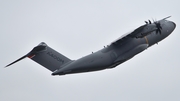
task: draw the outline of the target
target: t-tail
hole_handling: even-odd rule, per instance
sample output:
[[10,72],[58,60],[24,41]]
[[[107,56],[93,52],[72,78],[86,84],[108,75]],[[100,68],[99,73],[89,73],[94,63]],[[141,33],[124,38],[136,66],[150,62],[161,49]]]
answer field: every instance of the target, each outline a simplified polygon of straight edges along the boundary
[[38,46],[34,47],[30,52],[22,57],[11,63],[6,66],[7,67],[27,57],[38,63],[43,66],[49,70],[53,72],[54,71],[61,68],[62,66],[71,62],[73,60],[71,60],[63,55],[59,53],[53,49],[48,46],[48,45],[43,42],[41,42]]

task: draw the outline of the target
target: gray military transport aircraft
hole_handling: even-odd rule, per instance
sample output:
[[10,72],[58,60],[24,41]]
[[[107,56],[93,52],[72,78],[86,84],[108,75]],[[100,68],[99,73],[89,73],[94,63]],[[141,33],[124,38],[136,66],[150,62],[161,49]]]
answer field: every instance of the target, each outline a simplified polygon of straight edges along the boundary
[[176,26],[175,22],[165,20],[170,17],[170,16],[161,20],[152,22],[149,20],[144,22],[147,23],[139,27],[131,32],[124,35],[106,47],[98,51],[88,55],[76,60],[72,60],[59,53],[51,48],[46,44],[42,42],[31,50],[30,52],[22,57],[6,66],[7,67],[27,57],[38,63],[43,66],[49,70],[53,72],[52,75],[63,75],[67,74],[78,73],[94,71],[106,69],[115,67],[120,64],[130,59],[136,55],[137,54],[143,51],[149,47],[157,43],[162,40],[168,36],[172,33]]

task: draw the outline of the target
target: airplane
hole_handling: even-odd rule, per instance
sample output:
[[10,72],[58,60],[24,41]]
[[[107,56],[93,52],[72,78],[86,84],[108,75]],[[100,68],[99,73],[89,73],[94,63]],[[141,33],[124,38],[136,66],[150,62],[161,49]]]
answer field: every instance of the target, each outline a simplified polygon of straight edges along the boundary
[[31,50],[31,51],[22,57],[11,63],[4,67],[7,67],[27,57],[38,63],[46,68],[52,72],[51,76],[52,75],[61,75],[79,73],[95,71],[113,68],[122,63],[132,58],[139,53],[143,51],[162,40],[168,36],[173,32],[177,25],[173,22],[166,19],[172,16],[167,17],[160,20],[151,22],[150,20],[146,21],[145,20],[145,24],[126,34],[122,36],[108,45],[108,46],[96,52],[95,52],[83,57],[76,60],[72,60],[53,49],[46,44],[46,43],[42,42]]

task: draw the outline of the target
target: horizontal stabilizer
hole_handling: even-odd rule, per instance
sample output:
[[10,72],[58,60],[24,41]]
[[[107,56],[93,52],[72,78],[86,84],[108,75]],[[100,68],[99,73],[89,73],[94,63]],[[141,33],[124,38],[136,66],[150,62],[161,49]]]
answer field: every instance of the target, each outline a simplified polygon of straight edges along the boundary
[[11,63],[4,67],[7,67],[23,59],[27,57],[27,55],[24,56]]

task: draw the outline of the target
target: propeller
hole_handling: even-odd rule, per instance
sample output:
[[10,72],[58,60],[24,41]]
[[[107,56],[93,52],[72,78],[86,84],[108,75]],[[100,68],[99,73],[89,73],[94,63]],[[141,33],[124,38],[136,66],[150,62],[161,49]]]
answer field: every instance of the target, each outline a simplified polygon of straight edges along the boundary
[[156,34],[158,34],[158,31],[160,35],[161,33],[162,28],[160,22],[156,22],[158,21],[154,22],[156,26],[157,30],[156,29]]
[[150,25],[152,23],[150,22],[152,21],[148,20],[149,22]]
[[149,24],[147,23],[149,22],[145,21],[146,24]]
[[149,20],[144,22],[147,24],[149,24],[153,23]]
[[[156,34],[160,33],[161,34],[162,27],[161,26],[160,22],[153,19],[153,21],[157,29],[156,32]],[[144,22],[147,24],[151,24],[153,23],[149,20]],[[165,18],[162,20],[169,18],[171,16]]]
[[[156,34],[160,33],[159,34],[163,33],[162,32],[161,29],[162,31],[162,29],[160,21],[161,21],[162,20],[157,21],[156,22],[156,18],[155,20],[153,19],[152,18],[154,25],[155,23],[156,29],[157,27]],[[149,20],[144,22],[147,24],[151,24],[153,23]],[[171,17],[172,16],[169,16],[162,19],[163,20],[165,20]]]
[[[154,21],[155,24],[157,28],[156,33],[157,35],[158,31],[161,35],[161,33],[162,28],[160,22],[158,21]],[[161,20],[165,20],[171,17],[172,16],[169,16],[164,18]]]

